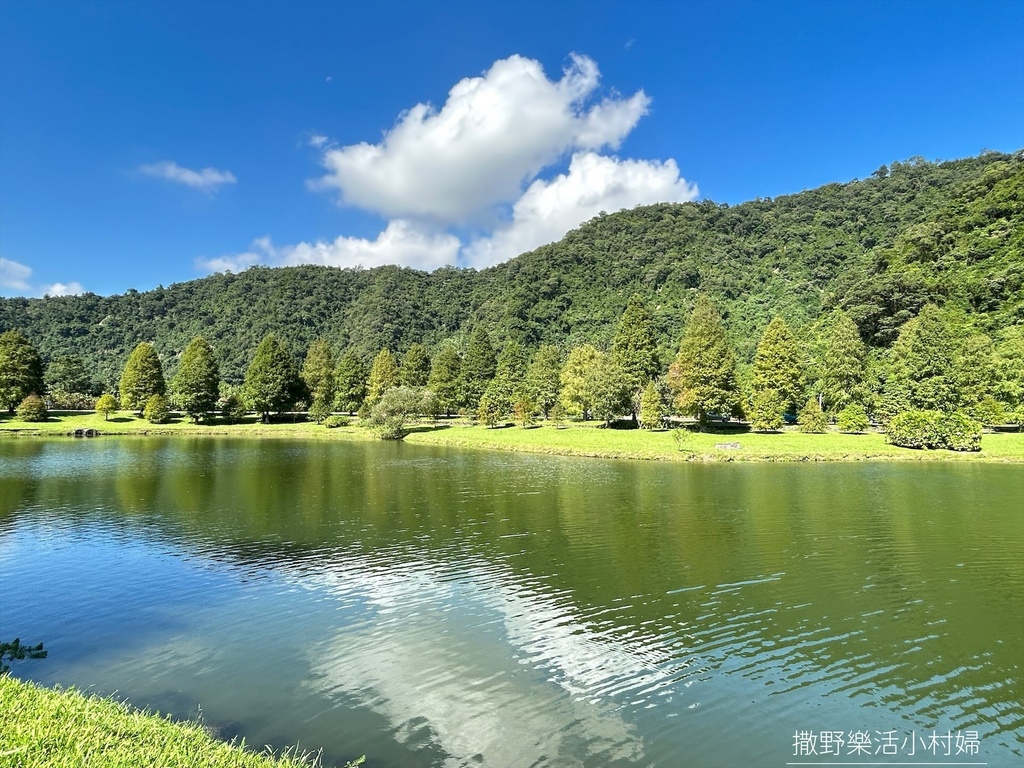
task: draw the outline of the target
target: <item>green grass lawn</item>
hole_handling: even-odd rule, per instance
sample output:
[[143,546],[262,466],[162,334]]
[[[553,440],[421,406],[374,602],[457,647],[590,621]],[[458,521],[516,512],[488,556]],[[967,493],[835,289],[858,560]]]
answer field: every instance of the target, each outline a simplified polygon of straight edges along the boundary
[[[571,423],[560,429],[548,423],[526,429],[514,426],[491,429],[458,420],[437,428],[425,423],[413,426],[407,443],[456,446],[554,454],[633,459],[725,461],[805,461],[881,459],[904,460],[984,460],[1024,462],[1024,433],[985,433],[980,453],[960,453],[944,450],[929,451],[900,448],[886,444],[882,433],[847,434],[831,431],[826,434],[806,434],[793,430],[767,434],[737,431],[697,433],[682,429],[683,440],[677,445],[673,431],[650,431],[601,428],[599,423]],[[373,432],[356,426],[329,429],[311,422],[285,420],[263,425],[252,415],[244,423],[230,425],[217,422],[197,425],[177,416],[168,424],[155,425],[123,410],[106,420],[98,413],[55,414],[43,423],[27,423],[7,414],[0,415],[0,434],[65,435],[77,429],[97,429],[100,434],[217,435],[294,438],[326,440],[334,439],[375,440]],[[722,443],[739,443],[737,450],[717,447]]]
[[281,756],[252,751],[240,745],[217,741],[201,724],[174,722],[157,714],[138,711],[121,702],[83,694],[73,689],[50,689],[0,674],[0,710],[3,714],[0,729],[0,765],[23,768],[134,768],[138,766],[160,766],[164,768],[296,768],[319,765],[319,757],[291,750]]

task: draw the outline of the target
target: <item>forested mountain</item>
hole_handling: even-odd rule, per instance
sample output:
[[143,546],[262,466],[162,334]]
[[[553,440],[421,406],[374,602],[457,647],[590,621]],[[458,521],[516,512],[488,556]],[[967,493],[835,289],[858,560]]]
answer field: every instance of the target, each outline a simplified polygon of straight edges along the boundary
[[445,268],[429,273],[389,266],[369,270],[320,267],[253,268],[239,274],[219,274],[150,291],[103,297],[95,295],[0,300],[0,332],[17,327],[49,361],[65,353],[81,357],[107,387],[113,387],[131,350],[141,341],[152,341],[170,376],[190,339],[201,334],[215,347],[225,380],[238,384],[262,337],[275,332],[300,360],[316,337],[327,337],[338,351],[353,349],[368,361],[382,347],[401,353],[417,341],[433,352],[442,341],[453,338],[461,348],[473,327],[483,324],[499,348],[512,339],[533,350],[541,343],[608,345],[628,299],[636,292],[649,303],[665,361],[673,358],[686,316],[701,292],[718,304],[740,361],[750,362],[760,332],[778,314],[798,331],[832,308],[841,307],[855,320],[865,342],[876,348],[890,345],[903,324],[928,302],[962,310],[966,324],[997,338],[1008,326],[1024,324],[1024,150],[1011,155],[996,153],[938,164],[916,159],[882,167],[867,179],[729,207],[708,201],[646,206],[597,217],[556,242],[484,271]]

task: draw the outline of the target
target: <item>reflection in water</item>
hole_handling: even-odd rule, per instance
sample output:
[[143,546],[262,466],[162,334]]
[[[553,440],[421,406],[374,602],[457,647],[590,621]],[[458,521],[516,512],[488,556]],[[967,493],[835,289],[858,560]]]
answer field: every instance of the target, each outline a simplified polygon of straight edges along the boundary
[[0,560],[5,630],[46,641],[50,659],[17,673],[128,694],[136,702],[194,715],[196,706],[227,735],[245,735],[250,743],[318,745],[337,762],[366,752],[380,765],[779,765],[791,758],[794,729],[976,729],[990,765],[1018,760],[1024,750],[1021,658],[1024,653],[1024,571],[1019,467],[991,465],[678,466],[425,449],[391,444],[149,438],[93,441],[0,441]]

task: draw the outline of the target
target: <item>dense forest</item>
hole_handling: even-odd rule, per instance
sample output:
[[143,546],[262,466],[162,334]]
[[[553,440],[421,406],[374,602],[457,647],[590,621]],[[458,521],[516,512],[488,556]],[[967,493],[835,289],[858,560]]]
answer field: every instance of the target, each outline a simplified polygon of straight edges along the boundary
[[984,334],[997,345],[1024,327],[1024,151],[936,163],[916,159],[880,167],[870,178],[732,206],[702,202],[645,206],[596,217],[556,242],[484,271],[444,268],[431,273],[390,266],[367,270],[319,267],[253,268],[239,274],[219,274],[150,291],[104,297],[95,295],[0,300],[0,332],[18,328],[40,353],[45,364],[70,354],[82,360],[99,390],[115,391],[129,353],[142,341],[152,342],[170,378],[190,340],[201,335],[214,347],[223,380],[239,385],[262,339],[273,332],[300,364],[314,340],[325,337],[338,355],[351,350],[367,363],[383,348],[402,356],[415,343],[434,354],[445,341],[463,354],[476,327],[487,329],[498,351],[513,341],[529,353],[543,344],[608,348],[630,296],[638,295],[650,310],[661,361],[672,361],[699,293],[708,296],[719,310],[742,373],[753,364],[756,344],[773,317],[780,316],[799,338],[835,308],[852,318],[871,355],[892,346],[903,326],[929,304],[943,308],[966,332]]

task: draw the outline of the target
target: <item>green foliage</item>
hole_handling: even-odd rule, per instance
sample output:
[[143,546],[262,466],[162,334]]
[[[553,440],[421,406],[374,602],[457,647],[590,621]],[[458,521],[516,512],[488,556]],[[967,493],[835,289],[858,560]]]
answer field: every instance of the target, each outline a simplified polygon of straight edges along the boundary
[[399,376],[401,385],[419,387],[427,386],[431,370],[431,361],[424,346],[419,343],[413,343],[408,349],[403,357]]
[[616,418],[632,410],[632,382],[614,353],[598,353],[590,383],[593,400],[592,410],[594,416],[604,421],[608,426]]
[[119,410],[118,403],[112,394],[104,393],[95,401],[95,411],[104,415],[104,421],[109,420],[109,415]]
[[762,389],[754,394],[747,414],[753,430],[759,432],[777,431],[783,425],[783,417],[787,404],[781,395],[774,389]]
[[319,425],[331,416],[332,412],[331,401],[325,399],[321,396],[315,396],[308,412],[309,418]]
[[537,411],[537,405],[535,400],[524,390],[519,393],[513,405],[513,416],[516,422],[525,429],[534,423],[534,416]]
[[817,345],[821,357],[815,361],[816,389],[822,394],[826,410],[834,413],[843,409],[850,403],[865,404],[868,398],[866,386],[866,363],[867,349],[861,339],[857,327],[846,312],[838,309],[826,317],[818,334]]
[[867,414],[863,406],[858,403],[850,403],[841,410],[837,417],[837,427],[840,432],[849,433],[862,433],[866,431],[870,424]]
[[152,396],[156,394],[164,396],[166,389],[162,364],[153,345],[148,342],[139,343],[129,356],[121,375],[119,385],[120,402],[123,408],[141,413]]
[[1005,330],[995,345],[993,356],[993,365],[995,373],[994,394],[1001,402],[1011,409],[1024,405],[1024,323]]
[[47,389],[51,393],[57,391],[70,394],[93,394],[93,383],[84,363],[80,357],[74,355],[62,354],[53,359],[46,368],[45,380]]
[[955,375],[959,344],[952,327],[947,318],[936,305],[926,305],[916,318],[909,321],[900,331],[899,336],[889,352],[889,378],[886,383],[885,392],[910,408],[929,410],[953,410],[959,406],[960,398]]
[[349,350],[339,360],[335,374],[336,393],[335,408],[339,410],[354,413],[361,407],[366,397],[368,372],[364,363],[353,350]]
[[668,381],[675,395],[675,404],[682,413],[696,416],[701,425],[706,424],[708,415],[712,413],[730,414],[738,401],[734,354],[728,342],[720,315],[708,298],[702,295],[698,299],[688,322],[675,360],[670,368]]
[[422,387],[395,386],[387,390],[373,407],[366,421],[367,426],[376,430],[380,439],[401,440],[409,433],[406,427],[407,421],[431,409],[430,400],[434,395]]
[[372,364],[367,384],[366,406],[371,409],[378,403],[387,391],[399,385],[399,369],[394,355],[388,349],[381,349],[375,357]]
[[650,431],[661,427],[666,414],[662,399],[654,380],[647,382],[640,399],[639,419],[641,427]]
[[33,345],[18,330],[10,330],[0,335],[0,407],[5,407],[12,413],[18,404],[29,394],[42,394],[44,390],[43,369],[41,358]]
[[477,325],[470,337],[461,366],[461,404],[470,411],[475,411],[484,392],[496,372],[497,358],[489,336],[484,327]]
[[815,397],[811,397],[798,414],[798,427],[800,432],[809,433],[823,433],[827,432],[828,420]]
[[146,403],[143,412],[143,417],[151,423],[158,424],[166,423],[169,419],[170,413],[168,403],[165,397],[160,394],[152,394]]
[[329,342],[323,338],[318,338],[310,347],[307,352],[300,375],[315,405],[319,401],[319,411],[326,409],[329,414],[335,402],[337,391],[335,379],[335,363]]
[[567,413],[577,415],[585,420],[590,419],[595,400],[594,380],[601,355],[592,345],[586,344],[572,348],[560,374],[560,402]]
[[908,448],[945,449],[960,451],[976,451],[980,449],[982,426],[964,414],[914,409],[898,414],[888,424],[886,430],[886,441],[891,444]]
[[435,393],[438,399],[440,411],[449,416],[459,408],[461,400],[461,359],[456,349],[451,344],[443,344],[435,355],[431,363],[431,370],[427,385],[430,390]]
[[229,424],[236,424],[241,422],[244,418],[247,412],[247,408],[243,399],[238,393],[231,393],[224,399],[221,411],[222,418]]
[[975,420],[985,425],[1001,425],[1007,422],[1007,411],[1006,407],[992,396],[988,395],[969,409],[968,414]]
[[330,429],[349,426],[350,422],[349,418],[339,415],[331,415],[323,421],[323,424],[326,428]]
[[551,409],[558,403],[561,386],[560,378],[563,361],[562,349],[550,344],[542,344],[534,356],[526,373],[526,379],[525,386],[528,397],[533,400],[545,418],[550,418]]
[[215,408],[219,395],[219,368],[212,346],[202,337],[196,337],[188,345],[182,355],[177,372],[172,379],[170,388],[173,400],[180,409],[196,423],[207,413]]
[[24,398],[17,408],[16,414],[19,420],[30,422],[41,422],[47,420],[47,413],[46,404],[41,396],[34,394],[30,394]]
[[793,406],[802,393],[803,368],[800,349],[796,339],[789,327],[781,317],[775,317],[765,329],[758,343],[753,365],[753,388],[756,400],[757,394],[770,390],[775,392],[781,399],[785,409]]
[[488,384],[485,391],[487,409],[483,408],[485,398],[481,398],[481,405],[478,409],[478,413],[493,412],[498,419],[506,418],[512,411],[515,403],[521,395],[528,397],[525,381],[527,362],[526,353],[517,342],[511,341],[504,348],[498,358],[495,376]]
[[493,428],[504,419],[507,413],[507,403],[490,388],[481,396],[477,409],[477,417],[483,424],[489,428]]
[[643,298],[638,294],[632,294],[622,315],[615,335],[612,341],[611,350],[621,367],[627,388],[636,402],[632,406],[634,414],[643,388],[662,370],[658,349],[658,341],[653,317],[647,308]]
[[271,412],[280,412],[291,408],[299,396],[302,386],[294,359],[282,342],[272,334],[265,337],[258,347],[255,355],[246,372],[243,388],[243,392],[250,408],[261,414],[262,420],[267,423]]
[[54,410],[92,410],[96,399],[94,396],[81,393],[72,393],[61,390],[51,390],[48,398]]

